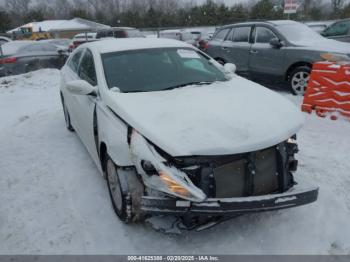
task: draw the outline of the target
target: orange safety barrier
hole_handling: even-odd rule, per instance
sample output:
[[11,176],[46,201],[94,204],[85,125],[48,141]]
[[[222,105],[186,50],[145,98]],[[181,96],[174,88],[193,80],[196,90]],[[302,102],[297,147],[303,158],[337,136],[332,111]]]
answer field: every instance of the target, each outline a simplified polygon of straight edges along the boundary
[[311,75],[302,106],[302,111],[310,113],[315,111],[318,116],[323,117],[330,116],[332,120],[336,120],[340,116],[344,117],[350,121],[350,63],[345,64],[330,62],[320,62],[314,64]]

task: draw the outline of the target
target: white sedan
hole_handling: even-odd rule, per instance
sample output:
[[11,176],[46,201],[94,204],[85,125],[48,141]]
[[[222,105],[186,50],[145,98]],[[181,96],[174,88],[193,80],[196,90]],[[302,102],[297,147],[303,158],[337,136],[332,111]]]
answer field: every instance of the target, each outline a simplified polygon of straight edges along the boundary
[[257,84],[237,76],[234,64],[227,64],[223,67],[210,57],[188,44],[173,39],[114,39],[84,44],[73,52],[62,69],[61,96],[67,128],[71,131],[76,131],[107,182],[113,207],[120,219],[126,222],[137,221],[154,214],[173,214],[184,218],[188,226],[210,218],[230,217],[245,213],[274,210],[302,205],[316,201],[318,193],[317,187],[307,188],[303,185],[297,185],[292,174],[297,168],[297,161],[294,157],[298,150],[295,135],[302,126],[303,117],[296,107],[280,95]]

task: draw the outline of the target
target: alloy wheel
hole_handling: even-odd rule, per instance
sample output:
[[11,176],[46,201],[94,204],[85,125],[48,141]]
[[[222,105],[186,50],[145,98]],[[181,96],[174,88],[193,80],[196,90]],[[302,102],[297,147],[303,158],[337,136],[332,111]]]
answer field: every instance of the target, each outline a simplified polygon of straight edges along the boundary
[[300,95],[304,95],[305,92],[307,88],[309,79],[310,79],[310,73],[303,71],[299,71],[292,76],[291,82],[291,86],[295,93],[295,94]]

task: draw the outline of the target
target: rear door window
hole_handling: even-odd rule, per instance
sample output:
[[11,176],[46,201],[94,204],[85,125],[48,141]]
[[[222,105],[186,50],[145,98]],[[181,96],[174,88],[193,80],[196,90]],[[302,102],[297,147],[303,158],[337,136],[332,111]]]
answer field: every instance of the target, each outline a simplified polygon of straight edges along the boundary
[[79,69],[79,74],[78,74],[80,78],[86,81],[92,85],[95,86],[97,85],[97,80],[95,68],[93,55],[89,49],[88,48],[85,52],[80,64]]
[[238,27],[234,29],[236,30],[235,31],[233,37],[233,42],[237,42],[248,43],[249,41],[249,37],[251,29],[251,27]]

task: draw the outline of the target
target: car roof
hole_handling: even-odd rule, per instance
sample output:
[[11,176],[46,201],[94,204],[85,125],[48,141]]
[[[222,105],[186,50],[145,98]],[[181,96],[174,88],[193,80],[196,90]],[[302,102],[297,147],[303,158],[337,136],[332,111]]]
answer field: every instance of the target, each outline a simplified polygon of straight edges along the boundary
[[55,46],[47,42],[40,41],[22,40],[15,40],[17,41],[13,41],[3,44],[2,47],[4,56],[5,55],[10,55],[18,53],[21,49],[27,46],[32,45],[46,45]]
[[161,48],[193,48],[193,46],[184,42],[170,39],[156,38],[145,38],[141,41],[136,38],[123,38],[119,39],[111,38],[107,39],[88,43],[86,43],[80,47],[83,48],[89,48],[95,52],[102,54],[107,53],[125,51],[146,49]]
[[298,24],[299,22],[294,21],[290,20],[259,20],[255,21],[250,21],[239,23],[232,24],[223,26],[220,29],[234,26],[242,26],[259,25],[269,25],[273,26],[288,25]]

